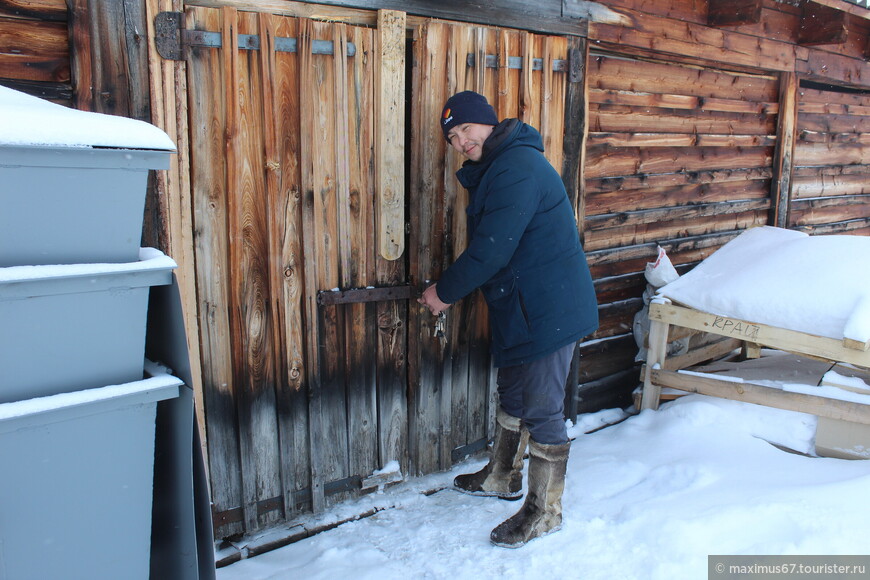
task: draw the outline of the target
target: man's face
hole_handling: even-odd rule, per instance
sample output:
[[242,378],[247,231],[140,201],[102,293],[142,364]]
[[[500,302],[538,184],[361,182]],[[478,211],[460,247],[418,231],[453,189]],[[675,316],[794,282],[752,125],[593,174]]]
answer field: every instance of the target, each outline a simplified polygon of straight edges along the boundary
[[470,160],[476,162],[481,159],[483,151],[483,144],[492,132],[494,127],[489,125],[474,123],[464,123],[451,128],[448,134],[448,139],[451,146],[460,153]]

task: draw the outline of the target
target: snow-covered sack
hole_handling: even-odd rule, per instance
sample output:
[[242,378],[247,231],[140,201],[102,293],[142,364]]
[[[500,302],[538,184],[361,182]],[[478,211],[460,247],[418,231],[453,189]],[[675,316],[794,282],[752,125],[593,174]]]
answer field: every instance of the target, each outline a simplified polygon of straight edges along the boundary
[[[679,275],[663,248],[658,246],[657,259],[653,262],[647,263],[645,269],[645,277],[648,283],[643,295],[643,307],[635,316],[633,322],[633,333],[638,349],[638,353],[635,358],[635,362],[645,361],[647,354],[646,344],[649,332],[649,307],[650,301],[660,287],[664,286],[678,279]],[[672,356],[682,354],[688,351],[688,338],[674,340],[668,344],[667,355]]]

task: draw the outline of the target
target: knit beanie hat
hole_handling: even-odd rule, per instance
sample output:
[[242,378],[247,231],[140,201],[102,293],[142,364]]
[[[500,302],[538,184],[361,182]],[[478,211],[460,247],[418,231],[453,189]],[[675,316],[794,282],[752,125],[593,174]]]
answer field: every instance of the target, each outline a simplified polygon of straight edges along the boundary
[[499,122],[493,107],[489,104],[484,96],[472,91],[463,91],[449,98],[444,107],[441,117],[441,127],[446,140],[450,141],[447,136],[450,129],[457,125],[468,123],[474,123],[497,126]]

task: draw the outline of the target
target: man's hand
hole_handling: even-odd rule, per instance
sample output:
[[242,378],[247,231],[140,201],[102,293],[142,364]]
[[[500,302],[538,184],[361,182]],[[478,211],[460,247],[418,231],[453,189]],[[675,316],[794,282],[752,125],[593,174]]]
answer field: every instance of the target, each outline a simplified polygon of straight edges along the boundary
[[417,301],[427,307],[433,315],[437,315],[449,308],[451,304],[447,304],[441,301],[436,291],[436,284],[433,284],[426,289]]

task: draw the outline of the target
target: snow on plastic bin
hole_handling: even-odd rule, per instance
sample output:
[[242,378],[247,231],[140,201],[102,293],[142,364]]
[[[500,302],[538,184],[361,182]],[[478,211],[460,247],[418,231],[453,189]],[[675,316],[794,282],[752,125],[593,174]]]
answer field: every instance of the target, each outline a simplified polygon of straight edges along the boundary
[[0,86],[0,267],[32,265],[135,261],[140,246],[148,170],[168,168],[174,145],[166,134],[152,125],[137,120],[70,109]]
[[0,404],[0,464],[4,465],[0,483],[0,577],[12,579],[148,579],[149,573],[156,402],[177,397],[182,381],[168,374],[124,384],[29,400]]
[[120,264],[92,264],[49,266],[22,266],[0,269],[0,403],[140,380],[143,373],[149,287],[170,284],[176,263],[156,249],[142,248],[139,262]]

